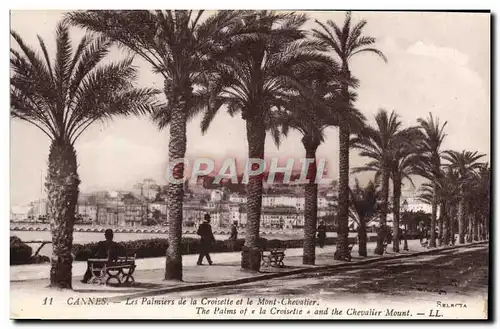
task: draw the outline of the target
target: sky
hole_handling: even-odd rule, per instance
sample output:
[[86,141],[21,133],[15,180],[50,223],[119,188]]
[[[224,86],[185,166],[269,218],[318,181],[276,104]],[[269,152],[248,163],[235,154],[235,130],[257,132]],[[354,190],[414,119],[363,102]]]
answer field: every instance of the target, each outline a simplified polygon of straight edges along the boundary
[[[405,127],[416,125],[417,118],[427,117],[430,111],[443,122],[447,121],[446,134],[442,149],[465,150],[476,150],[486,155],[484,161],[490,161],[490,14],[481,13],[379,12],[353,12],[353,20],[366,19],[368,23],[363,32],[377,39],[377,46],[388,57],[388,64],[368,53],[353,59],[350,70],[360,81],[356,105],[373,125],[374,116],[380,108],[398,112]],[[82,193],[96,190],[131,189],[133,184],[146,178],[151,178],[162,184],[166,182],[166,169],[168,157],[168,128],[160,131],[148,117],[118,118],[92,126],[81,136],[76,145]],[[46,172],[49,144],[48,138],[36,128],[25,122],[10,120],[10,145],[11,205],[25,204],[40,197],[42,182]],[[230,157],[245,159],[247,155],[245,124],[239,115],[232,117],[221,111],[205,135],[200,132],[200,117],[194,118],[188,125],[187,158],[204,157],[219,159]],[[52,57],[55,53],[54,42],[56,25],[64,15],[62,11],[12,11],[11,16],[11,28],[20,34],[29,45],[38,46],[37,34],[43,38]],[[329,127],[326,132],[326,141],[318,148],[317,159],[327,159],[328,178],[338,178],[338,129]],[[266,139],[266,157],[301,158],[305,153],[298,133],[294,132],[284,139],[278,150],[270,137]],[[135,63],[141,71],[136,85],[160,88],[163,84],[160,76],[153,74],[148,64],[136,57]],[[305,28],[315,27],[314,20],[343,22],[344,12],[316,12],[308,12],[310,19]],[[351,167],[363,165],[367,160],[353,151],[351,155]],[[123,58],[124,54],[115,48],[106,60],[111,61]],[[75,44],[84,34],[83,30],[72,28],[71,35]],[[369,173],[357,175],[363,183],[374,176]]]

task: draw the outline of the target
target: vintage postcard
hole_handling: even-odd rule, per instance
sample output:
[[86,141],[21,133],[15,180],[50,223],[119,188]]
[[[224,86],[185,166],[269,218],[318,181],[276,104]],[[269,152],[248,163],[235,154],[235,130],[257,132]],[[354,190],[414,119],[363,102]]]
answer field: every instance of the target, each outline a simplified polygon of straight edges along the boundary
[[491,203],[490,84],[491,12],[306,11],[76,10],[63,11],[11,10],[10,47],[10,315],[12,319],[182,319],[435,320],[491,318],[489,304]]

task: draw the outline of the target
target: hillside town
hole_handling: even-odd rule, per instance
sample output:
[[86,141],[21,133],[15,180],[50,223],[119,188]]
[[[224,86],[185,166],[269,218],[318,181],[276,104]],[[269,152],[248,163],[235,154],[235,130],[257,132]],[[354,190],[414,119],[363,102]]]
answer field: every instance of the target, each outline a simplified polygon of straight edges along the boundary
[[[167,226],[167,205],[164,187],[157,185],[155,181],[146,178],[143,182],[135,184],[132,189],[119,191],[102,191],[90,193],[82,193],[79,198],[77,209],[77,224],[116,227],[137,227],[157,225]],[[186,183],[183,210],[183,226],[187,228],[198,226],[202,221],[204,213],[210,213],[212,220],[212,227],[217,228],[227,228],[234,222],[243,229],[247,223],[246,196],[244,192],[232,192],[227,187],[213,186],[206,188],[202,186],[194,186],[191,190]],[[272,187],[268,186],[262,200],[261,228],[270,229],[284,229],[289,230],[302,229],[304,225],[304,205],[305,201],[302,188],[291,188],[287,185],[282,184]],[[12,207],[11,212],[11,222],[36,223],[47,222],[47,199],[40,199],[22,207]],[[318,195],[318,204],[317,215],[320,220],[324,220],[327,225],[334,225],[337,202],[337,191],[335,185],[321,190]],[[402,190],[401,208],[407,211],[431,213],[430,205],[421,201],[417,190]],[[355,221],[350,220],[350,227],[354,229],[357,225]],[[388,214],[388,222],[392,221],[391,214]],[[378,220],[374,219],[372,224],[376,225]]]

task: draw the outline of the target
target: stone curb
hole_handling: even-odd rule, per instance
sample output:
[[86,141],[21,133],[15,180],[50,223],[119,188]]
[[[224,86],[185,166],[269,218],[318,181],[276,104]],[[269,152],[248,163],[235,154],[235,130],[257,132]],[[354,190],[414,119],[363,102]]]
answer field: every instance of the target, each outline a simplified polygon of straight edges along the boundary
[[268,280],[276,278],[312,272],[322,271],[332,269],[343,269],[349,267],[354,267],[379,262],[413,257],[423,255],[429,255],[439,253],[445,251],[475,246],[489,243],[489,241],[481,241],[472,243],[428,250],[406,254],[399,254],[394,256],[378,257],[370,259],[353,262],[347,262],[339,264],[302,268],[283,272],[271,273],[255,276],[231,280],[216,282],[212,282],[156,289],[125,295],[118,296],[107,299],[112,302],[117,302],[131,298],[131,299],[161,295],[169,293],[195,290],[218,287],[243,284],[248,283]]

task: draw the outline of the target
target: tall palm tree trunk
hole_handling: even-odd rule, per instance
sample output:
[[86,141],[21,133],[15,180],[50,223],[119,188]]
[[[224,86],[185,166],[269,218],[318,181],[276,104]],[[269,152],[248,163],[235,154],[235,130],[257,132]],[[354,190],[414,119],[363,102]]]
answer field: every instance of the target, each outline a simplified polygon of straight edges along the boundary
[[[242,251],[241,268],[256,271],[260,271],[261,255],[258,244],[262,202],[263,182],[262,183],[263,175],[254,175],[249,177],[247,189],[247,224],[245,242]],[[246,123],[249,159],[264,159],[265,135],[265,124],[262,117],[256,115],[245,119]],[[256,165],[252,165],[254,170]]]
[[305,196],[304,219],[305,217],[304,230],[303,257],[303,264],[308,265],[315,265],[315,241],[317,222],[317,205],[318,187],[315,181],[316,177],[316,150],[319,144],[312,143],[303,138],[303,143],[306,150],[306,158],[313,159],[313,162],[309,165],[307,177],[309,181],[305,186]]
[[347,260],[349,252],[348,247],[348,220],[349,202],[348,198],[349,192],[349,138],[350,134],[347,125],[342,125],[339,130],[339,151],[340,155],[339,160],[339,187],[338,210],[336,250],[334,256],[334,260]]
[[486,216],[484,219],[484,224],[483,222],[484,228],[484,238],[485,240],[489,240],[490,238],[490,220],[491,212],[488,212],[487,218]]
[[381,256],[384,252],[383,244],[386,238],[387,230],[387,219],[388,205],[389,183],[389,172],[384,164],[382,170],[382,179],[381,196],[382,194],[380,217],[380,222],[377,239],[377,244],[374,253]]
[[473,241],[478,241],[479,239],[479,221],[477,215],[474,215],[473,220]]
[[466,230],[465,223],[465,205],[464,201],[461,197],[458,204],[458,216],[457,214],[458,224],[459,244],[464,244],[465,242],[465,228]]
[[484,241],[486,238],[486,232],[485,221],[484,216],[480,216],[479,231],[480,229],[479,235],[481,240]]
[[468,243],[472,242],[473,234],[473,218],[471,214],[467,214],[467,241]]
[[488,214],[485,218],[484,216],[483,222],[484,234],[484,238],[485,240],[489,240],[490,222],[490,213],[488,213]]
[[455,240],[456,231],[455,228],[456,224],[457,206],[456,204],[451,204],[449,207],[449,216],[450,230],[450,234],[451,244],[454,245],[455,245],[456,241]]
[[443,237],[444,231],[443,233],[444,227],[445,213],[443,212],[444,210],[442,204],[442,202],[439,206],[439,217],[437,221],[438,235],[437,240],[438,246],[442,246],[443,244]]
[[364,217],[360,215],[359,219],[358,236],[358,252],[359,256],[366,257],[367,255],[367,238],[366,225],[366,221]]
[[478,235],[478,239],[479,241],[483,240],[482,237],[482,219],[480,216],[477,221],[478,221],[477,225]]
[[77,171],[77,167],[76,152],[73,145],[62,139],[57,139],[52,141],[49,152],[48,169],[45,186],[46,187],[48,203],[47,210],[51,229],[53,250],[51,259],[50,280],[50,286],[55,288],[68,289],[72,289],[72,257],[73,229],[75,218],[75,214],[79,191],[78,187],[80,182]]
[[395,178],[393,182],[394,191],[393,194],[393,232],[394,230],[393,239],[393,252],[399,252],[400,230],[399,226],[400,224],[400,209],[401,187],[401,181],[399,178]]
[[168,182],[167,193],[168,225],[168,245],[166,253],[165,276],[165,280],[182,280],[182,252],[181,248],[182,232],[183,210],[183,201],[184,191],[183,187],[184,169],[184,165],[183,160],[185,155],[187,139],[186,134],[186,125],[187,121],[185,109],[186,103],[182,98],[178,104],[179,104],[171,114],[169,150],[169,165],[178,162],[175,166],[168,168],[172,171],[170,176],[176,180]]
[[430,238],[429,247],[434,248],[436,247],[436,232],[437,212],[437,207],[438,203],[437,196],[437,186],[434,182],[433,191],[432,208],[430,228]]
[[[349,258],[348,239],[349,230],[348,226],[349,212],[349,148],[350,130],[347,120],[342,120],[341,117],[339,129],[339,186],[337,230],[336,250],[334,254],[334,260],[346,260]],[[341,90],[344,106],[344,110],[346,113],[350,110],[348,83],[350,77],[350,73],[346,62],[343,65],[342,71],[345,81],[342,82]]]
[[445,201],[444,200],[441,204],[441,214],[443,226],[442,231],[443,229],[443,236],[442,240],[444,245],[447,246],[450,244],[450,229],[451,231],[450,224],[450,219],[448,215],[449,212]]

